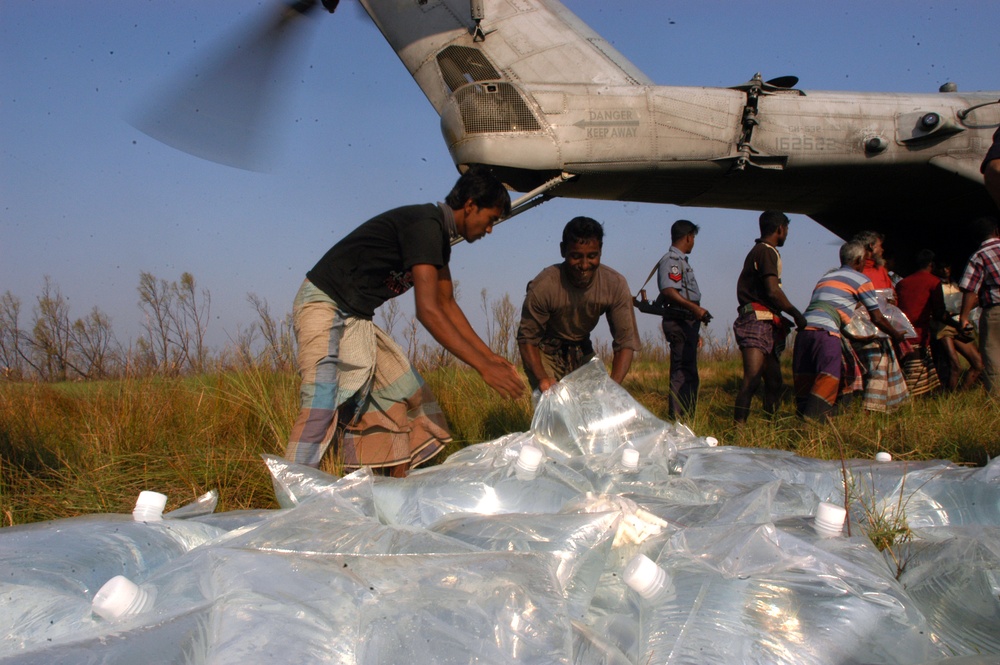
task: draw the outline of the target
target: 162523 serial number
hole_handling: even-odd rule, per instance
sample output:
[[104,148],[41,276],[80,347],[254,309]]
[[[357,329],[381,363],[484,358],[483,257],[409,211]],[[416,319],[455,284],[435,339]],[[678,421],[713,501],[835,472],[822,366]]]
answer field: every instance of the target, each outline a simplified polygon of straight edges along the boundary
[[775,138],[775,146],[777,151],[832,151],[837,149],[837,144],[835,140],[825,137],[796,137],[784,136]]

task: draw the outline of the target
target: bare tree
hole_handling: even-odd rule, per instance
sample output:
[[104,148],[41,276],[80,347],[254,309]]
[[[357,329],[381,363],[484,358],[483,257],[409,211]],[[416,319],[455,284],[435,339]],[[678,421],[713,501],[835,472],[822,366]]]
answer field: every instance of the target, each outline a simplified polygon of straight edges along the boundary
[[19,327],[20,323],[20,317],[21,301],[8,290],[0,298],[0,370],[4,379],[15,380],[21,380],[25,378],[25,366],[23,334]]
[[488,291],[484,288],[481,292],[481,307],[486,317],[486,342],[495,353],[514,363],[518,355],[516,336],[519,319],[517,309],[506,292],[502,298],[494,300],[489,299]]
[[199,300],[194,276],[187,272],[183,272],[179,281],[171,284],[175,306],[171,311],[174,330],[180,345],[180,352],[190,368],[197,372],[204,371],[208,356],[205,340],[210,313],[211,296],[208,290],[202,288]]
[[136,346],[159,371],[172,374],[188,369],[202,372],[208,360],[208,351],[205,340],[210,312],[210,293],[206,290],[198,292],[195,279],[189,272],[183,272],[179,282],[170,283],[147,272],[141,272],[138,290],[140,299],[138,304],[144,315],[143,327],[146,335]]
[[50,277],[46,276],[41,295],[36,298],[30,335],[19,328],[20,301],[8,291],[0,299],[0,358],[6,378],[26,379],[26,366],[30,367],[41,380],[60,381],[75,377],[85,379],[111,376],[122,369],[122,351],[113,334],[110,318],[96,307],[85,317],[70,324],[69,301]]
[[156,351],[153,347],[148,337],[140,337],[134,340],[134,345],[130,359],[129,366],[129,376],[148,376],[154,374],[163,370]]
[[147,356],[158,371],[174,373],[178,370],[176,354],[172,353],[178,342],[172,337],[173,331],[171,316],[173,309],[174,292],[166,281],[158,278],[147,272],[141,272],[138,290],[140,299],[138,304],[144,315],[143,327],[146,336],[138,343],[140,352]]
[[71,350],[74,365],[84,378],[91,379],[105,378],[117,374],[121,367],[122,361],[121,348],[114,335],[110,317],[95,306],[87,316],[74,322],[70,330]]
[[511,362],[515,362],[518,352],[516,338],[519,321],[518,312],[509,295],[505,293],[501,299],[493,301],[491,308],[495,326],[494,334],[490,340],[491,349]]
[[[267,301],[253,293],[249,293],[247,299],[254,308],[258,317],[255,328],[265,343],[264,356],[273,368],[277,370],[286,370],[294,367],[295,357],[295,344],[290,313],[280,322],[272,316]],[[255,338],[255,334],[248,337],[245,334],[242,346],[247,346],[247,353]]]
[[485,337],[487,341],[493,336],[495,323],[492,319],[490,311],[490,307],[489,294],[487,289],[483,288],[480,293],[480,306],[482,311],[485,316],[486,333]]
[[231,346],[224,350],[221,356],[221,363],[232,369],[245,369],[260,360],[255,350],[261,329],[259,325],[253,324],[247,328],[238,324],[235,336],[230,336]]
[[391,298],[384,303],[378,310],[382,329],[391,336],[394,336],[394,328],[399,321],[402,315],[398,302],[396,298]]
[[420,347],[418,322],[416,317],[411,317],[403,334],[407,345],[407,356],[412,366],[417,364]]
[[41,295],[37,297],[33,315],[32,334],[30,338],[31,352],[31,363],[44,381],[62,381],[67,379],[71,368],[70,351],[71,340],[68,302],[59,289],[58,285],[54,284],[49,276],[45,276]]

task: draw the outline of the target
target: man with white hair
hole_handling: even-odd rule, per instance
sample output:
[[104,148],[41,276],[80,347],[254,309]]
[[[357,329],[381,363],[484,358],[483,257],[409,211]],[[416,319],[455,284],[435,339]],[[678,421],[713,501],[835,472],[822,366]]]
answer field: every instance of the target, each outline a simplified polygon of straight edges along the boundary
[[797,412],[801,417],[817,419],[830,417],[836,413],[845,354],[854,359],[850,344],[844,340],[841,330],[852,318],[858,302],[866,308],[873,323],[895,341],[902,340],[903,333],[894,329],[880,311],[872,281],[861,272],[866,254],[865,246],[859,242],[847,242],[840,248],[841,267],[828,272],[817,283],[805,312],[806,326],[797,332],[793,354],[793,371]]

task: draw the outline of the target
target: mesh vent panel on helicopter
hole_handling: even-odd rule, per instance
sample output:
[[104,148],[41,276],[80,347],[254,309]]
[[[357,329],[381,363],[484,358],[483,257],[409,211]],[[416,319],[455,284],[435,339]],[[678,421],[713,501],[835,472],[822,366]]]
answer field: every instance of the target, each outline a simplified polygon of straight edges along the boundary
[[478,50],[473,48],[451,45],[440,52],[437,57],[438,64],[444,80],[446,84],[452,92],[469,83],[501,79],[501,76],[485,56]]
[[504,82],[491,82],[477,85],[469,85],[457,92],[455,97],[460,109],[465,130],[468,134],[530,131],[538,131],[540,127],[536,119],[514,86]]

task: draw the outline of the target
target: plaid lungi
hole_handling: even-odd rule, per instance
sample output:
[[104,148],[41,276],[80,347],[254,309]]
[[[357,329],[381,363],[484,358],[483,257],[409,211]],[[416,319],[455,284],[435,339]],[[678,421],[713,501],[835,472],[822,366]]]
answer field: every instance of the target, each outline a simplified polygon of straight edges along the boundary
[[888,338],[879,337],[874,340],[854,347],[866,370],[862,403],[863,408],[874,411],[885,412],[892,412],[904,403],[909,395],[906,383],[891,343]]
[[734,336],[739,349],[756,348],[762,351],[765,355],[772,354],[778,356],[784,351],[788,330],[779,316],[777,323],[772,319],[758,319],[755,311],[739,314],[733,325]]
[[913,353],[905,357],[902,365],[902,369],[906,384],[911,396],[918,396],[932,393],[941,388],[941,384],[929,346],[918,347]]
[[343,439],[338,452],[345,470],[368,466],[376,468],[408,463],[413,467],[424,463],[440,452],[451,437],[443,415],[430,390],[409,363],[402,349],[371,321],[348,315],[328,296],[306,280],[300,289],[293,308],[294,325],[298,344],[298,365],[302,380],[300,413],[292,430],[284,457],[291,461],[316,467],[340,429]]
[[865,369],[857,355],[851,342],[845,337],[841,335],[842,360],[841,365],[840,384],[837,397],[844,397],[856,393],[861,393],[864,389],[864,381]]

